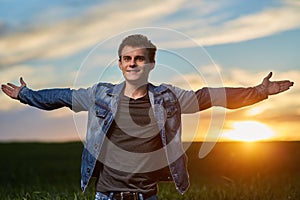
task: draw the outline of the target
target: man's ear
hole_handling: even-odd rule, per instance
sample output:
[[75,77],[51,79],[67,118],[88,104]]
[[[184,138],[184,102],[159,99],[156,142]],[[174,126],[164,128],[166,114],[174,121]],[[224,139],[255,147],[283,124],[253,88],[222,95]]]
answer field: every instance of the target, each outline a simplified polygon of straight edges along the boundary
[[155,66],[155,61],[154,61],[150,63],[150,69],[153,70]]
[[118,62],[119,69],[123,70],[122,69],[121,66],[122,64],[120,60]]

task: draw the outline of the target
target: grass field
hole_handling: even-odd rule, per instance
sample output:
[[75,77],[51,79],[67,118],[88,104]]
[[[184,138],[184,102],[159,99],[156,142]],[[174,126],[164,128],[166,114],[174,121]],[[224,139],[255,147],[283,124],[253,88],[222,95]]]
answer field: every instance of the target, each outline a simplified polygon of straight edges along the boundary
[[[189,157],[189,169],[191,184],[190,190],[182,196],[178,193],[172,183],[160,183],[159,188],[159,198],[162,200],[175,200],[179,199],[194,200],[231,200],[236,199],[251,200],[255,199],[270,200],[300,200],[300,142],[271,142],[269,143],[218,143],[210,154],[203,159],[198,158],[198,153],[201,143],[195,143],[188,149],[187,153]],[[82,144],[78,143],[6,143],[0,144],[0,200],[15,199],[25,200],[50,199],[60,200],[71,199],[77,200],[82,199],[94,199],[94,192],[93,183],[90,184],[87,191],[84,195],[80,189],[80,168]]]

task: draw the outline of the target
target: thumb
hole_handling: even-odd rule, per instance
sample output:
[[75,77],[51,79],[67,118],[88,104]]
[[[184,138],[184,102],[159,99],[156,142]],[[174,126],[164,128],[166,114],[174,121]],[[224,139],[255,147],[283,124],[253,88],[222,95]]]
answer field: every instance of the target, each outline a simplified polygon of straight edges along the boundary
[[20,82],[22,87],[26,86],[26,84],[23,79],[24,78],[20,77]]
[[272,72],[271,72],[264,78],[268,80],[272,77]]

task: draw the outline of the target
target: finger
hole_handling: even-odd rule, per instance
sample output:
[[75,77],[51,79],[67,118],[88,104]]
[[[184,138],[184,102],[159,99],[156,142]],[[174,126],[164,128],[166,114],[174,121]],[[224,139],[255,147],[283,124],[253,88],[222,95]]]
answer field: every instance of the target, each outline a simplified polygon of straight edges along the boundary
[[1,89],[3,89],[7,87],[9,87],[3,84],[1,85]]
[[18,88],[19,87],[11,83],[7,83],[7,85],[15,89],[16,89]]
[[12,91],[14,89],[6,85],[2,85],[1,89],[2,87],[2,90],[8,91]]
[[264,78],[267,79],[269,80],[272,76],[272,72],[271,72]]
[[6,95],[11,96],[12,92],[13,89],[5,85],[2,85],[1,90],[2,88],[2,90]]
[[8,86],[4,85],[1,85],[1,89],[4,93],[6,89],[4,89]]
[[276,81],[277,83],[281,85],[285,85],[291,87],[289,86],[293,86],[294,83],[288,80],[285,80],[281,81]]
[[26,86],[26,84],[22,77],[20,77],[20,80],[21,86]]
[[294,82],[289,81],[285,83],[289,85],[289,86],[293,86],[294,84]]
[[283,92],[289,89],[290,89],[290,87],[286,87],[284,86],[279,88],[279,93]]
[[279,85],[280,91],[284,91],[289,89],[292,85],[292,83],[285,82],[287,83],[283,83]]

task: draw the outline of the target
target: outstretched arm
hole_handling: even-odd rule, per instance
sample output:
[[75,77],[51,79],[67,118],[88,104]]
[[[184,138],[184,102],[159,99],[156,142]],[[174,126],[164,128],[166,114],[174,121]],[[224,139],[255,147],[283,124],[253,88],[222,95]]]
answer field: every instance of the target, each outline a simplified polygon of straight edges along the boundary
[[242,107],[254,104],[268,98],[269,95],[273,95],[281,93],[287,90],[292,86],[293,86],[293,82],[292,82],[288,80],[274,81],[269,81],[272,76],[272,72],[271,72],[263,79],[262,83],[257,86],[253,87],[245,88],[227,88],[225,87],[226,102],[218,102],[218,93],[219,91],[216,92],[212,89],[210,92],[212,104],[212,106],[217,106],[219,105],[228,108],[233,109]]
[[67,107],[72,108],[72,92],[69,88],[59,89],[46,89],[35,91],[30,89],[26,87],[26,83],[24,81],[22,77],[20,79],[20,86],[15,85],[11,83],[7,83],[6,85],[2,85],[1,88],[4,93],[11,98],[14,99],[18,100],[23,103],[32,106],[45,110],[52,110],[57,109],[63,107]]
[[225,107],[231,109],[235,109],[254,104],[268,98],[269,95],[273,95],[281,93],[287,90],[292,87],[294,83],[288,80],[274,81],[269,81],[272,76],[272,71],[263,79],[262,83],[254,87],[223,87],[217,88],[205,87],[196,91],[195,93],[192,91],[187,91],[179,89],[180,88],[173,87],[173,91],[177,96],[181,105],[182,113],[191,113],[207,109],[213,106],[218,106]]
[[5,94],[13,99],[18,99],[18,96],[21,89],[22,88],[26,86],[26,84],[21,76],[20,80],[20,84],[22,85],[18,86],[17,86],[11,83],[7,83],[6,85],[1,85],[1,88],[2,90]]
[[57,109],[63,107],[68,107],[73,110],[77,112],[81,111],[88,110],[91,104],[91,98],[90,98],[92,91],[88,89],[71,90],[70,88],[45,89],[36,91],[30,89],[26,87],[26,83],[24,82],[23,78],[20,78],[20,86],[17,86],[11,83],[1,85],[1,89],[5,94],[13,99],[19,100],[23,103],[42,109],[46,110],[50,110]]

